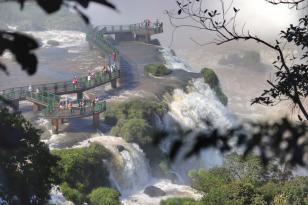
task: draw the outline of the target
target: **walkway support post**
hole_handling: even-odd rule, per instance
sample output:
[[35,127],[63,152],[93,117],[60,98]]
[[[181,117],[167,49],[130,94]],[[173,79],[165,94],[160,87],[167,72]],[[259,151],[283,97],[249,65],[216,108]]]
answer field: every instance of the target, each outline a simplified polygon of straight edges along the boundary
[[93,116],[93,126],[94,128],[98,128],[100,123],[100,113],[94,113]]
[[81,100],[83,97],[83,92],[77,92],[77,100]]
[[114,89],[118,88],[117,87],[117,79],[113,79],[112,81],[111,79],[111,87]]
[[59,134],[59,119],[52,119],[52,133],[55,134]]
[[42,105],[35,103],[33,103],[33,112],[37,112],[43,110],[44,107]]
[[15,100],[13,101],[12,102],[13,105],[18,112],[19,109],[19,101],[17,100]]

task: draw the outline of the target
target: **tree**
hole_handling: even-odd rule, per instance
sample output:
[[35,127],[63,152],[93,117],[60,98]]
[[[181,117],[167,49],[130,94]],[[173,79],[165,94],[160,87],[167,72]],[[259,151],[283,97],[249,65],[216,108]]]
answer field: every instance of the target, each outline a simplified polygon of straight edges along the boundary
[[90,195],[89,196],[90,201],[92,205],[120,205],[119,196],[120,198],[120,193],[112,189],[108,188],[101,187],[92,191]]
[[[192,187],[201,192],[203,196],[199,204],[209,205],[220,204],[238,204],[236,205],[245,204],[261,205],[274,204],[284,204],[301,205],[307,204],[307,193],[308,191],[307,186],[308,178],[295,176],[292,175],[288,178],[281,177],[277,181],[276,169],[268,169],[264,170],[262,165],[258,157],[254,155],[251,155],[244,161],[239,154],[233,153],[226,157],[226,163],[220,167],[213,168],[208,170],[190,171],[189,176],[191,177]],[[273,167],[277,166],[274,162],[267,167]],[[254,168],[257,171],[253,171]]]
[[[298,110],[298,118],[301,122],[304,119],[308,120],[308,114],[303,102],[308,96],[308,30],[308,16],[300,18],[297,25],[292,25],[285,31],[281,31],[279,40],[274,43],[265,41],[257,36],[253,35],[242,27],[240,30],[236,25],[236,17],[241,10],[230,5],[226,6],[225,1],[220,0],[220,7],[216,9],[212,9],[204,7],[203,0],[181,0],[177,2],[177,12],[171,11],[167,11],[171,23],[175,29],[182,27],[191,27],[210,32],[215,33],[217,37],[209,44],[221,45],[233,41],[253,41],[273,50],[277,53],[277,57],[273,64],[276,69],[273,80],[266,81],[270,87],[259,96],[252,100],[252,104],[258,103],[272,106],[286,100],[291,102],[293,106],[292,110]],[[211,147],[215,147],[224,152],[230,151],[234,145],[244,150],[244,157],[254,151],[260,152],[262,163],[266,164],[271,160],[279,159],[280,163],[286,163],[292,166],[298,165],[305,166],[304,154],[308,151],[307,137],[308,129],[306,123],[302,122],[294,124],[285,118],[275,123],[263,122],[247,122],[223,132],[214,128],[207,131],[202,131],[197,134],[196,141],[191,151],[187,153],[187,157],[198,153],[202,149]],[[302,51],[297,56],[287,57],[282,50],[285,43],[294,45]],[[268,0],[273,4],[289,4],[296,8],[307,3],[307,0],[284,0],[276,1]],[[173,158],[179,150],[184,144],[181,140],[177,140],[174,144],[169,155]],[[183,131],[182,135],[188,135],[192,133]],[[212,127],[210,121],[208,126]]]
[[0,125],[2,134],[12,136],[18,139],[15,143],[15,146],[10,149],[0,149],[0,192],[1,198],[8,202],[10,204],[44,204],[45,201],[49,199],[49,192],[53,183],[57,183],[57,179],[52,170],[56,165],[58,158],[50,154],[47,145],[40,141],[40,131],[33,127],[29,122],[24,119],[20,113],[11,113],[6,109],[0,110]]
[[109,174],[108,170],[106,166],[102,160],[106,159],[107,161],[110,157],[110,154],[106,148],[101,145],[97,144],[93,144],[88,148],[68,149],[60,150],[56,150],[52,152],[52,154],[59,157],[58,166],[54,173],[58,176],[61,186],[61,190],[66,198],[72,201],[77,204],[82,204],[87,199],[87,195],[94,189],[103,186],[109,186]]

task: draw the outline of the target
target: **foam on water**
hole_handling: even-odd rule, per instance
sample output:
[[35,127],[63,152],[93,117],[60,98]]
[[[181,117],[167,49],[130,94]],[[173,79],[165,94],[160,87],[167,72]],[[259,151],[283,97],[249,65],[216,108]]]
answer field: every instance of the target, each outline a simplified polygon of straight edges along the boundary
[[188,93],[181,89],[175,89],[172,96],[172,100],[169,106],[169,115],[176,121],[180,124],[182,128],[187,129],[207,129],[206,121],[211,122],[213,126],[224,130],[233,126],[234,126],[237,120],[233,114],[229,112],[227,108],[219,101],[215,94],[211,89],[208,84],[204,83],[203,77],[197,79],[193,79],[187,87]]
[[[138,145],[133,143],[127,143],[124,139],[120,137],[108,136],[103,136],[95,135],[90,139],[82,142],[74,147],[85,147],[89,146],[93,142],[101,144],[105,147],[112,153],[113,157],[111,161],[106,162],[109,168],[110,174],[110,179],[113,184],[120,192],[123,197],[126,197],[135,193],[144,188],[148,183],[151,179],[150,169],[148,161],[145,157],[145,155]],[[124,150],[120,152],[117,146],[123,146]]]
[[200,199],[201,198],[201,194],[200,194],[195,190],[189,186],[185,185],[180,185],[172,183],[170,180],[156,180],[152,185],[159,188],[164,191],[167,195],[160,197],[151,197],[144,193],[143,190],[133,195],[122,200],[123,205],[159,205],[161,200],[163,200],[172,197],[188,197],[196,199]]
[[175,69],[179,69],[184,70],[188,72],[192,72],[192,69],[185,61],[178,57],[173,54],[171,49],[167,48],[161,48],[160,51],[166,62],[166,64],[165,64],[167,68],[172,70]]
[[53,186],[50,192],[50,200],[48,201],[48,205],[69,205],[72,204],[70,205],[74,204],[66,200],[62,193],[61,194],[60,190],[58,186]]
[[[172,164],[172,170],[180,175],[183,180],[187,183],[189,182],[189,178],[187,175],[188,171],[192,169],[206,168],[210,168],[221,165],[223,162],[223,157],[218,150],[212,149],[203,150],[199,156],[194,156],[184,161],[184,156],[190,149],[193,144],[195,135],[193,134],[196,132],[208,129],[208,121],[214,127],[222,131],[237,125],[239,123],[237,119],[219,100],[208,84],[204,83],[204,78],[200,78],[196,79],[192,79],[184,91],[184,89],[176,89],[174,90],[169,103],[169,112],[164,116],[163,121],[164,129],[170,134],[161,144],[161,149],[165,152],[169,152],[172,142],[179,137],[181,138],[184,136],[179,136],[179,127],[183,130],[190,130],[195,131],[185,138],[185,145],[177,156],[176,160]],[[178,62],[183,62],[181,59],[173,55],[169,48],[162,51],[170,69],[182,69],[188,71],[192,70],[190,66],[185,63],[180,63],[180,67]]]
[[[56,47],[63,48],[76,47],[86,43],[86,39],[85,38],[86,34],[78,31],[68,31],[54,30],[50,30],[48,31],[27,31],[28,34],[32,35],[36,38],[40,39],[42,43],[42,47],[49,47],[51,46],[46,43],[50,40],[53,40],[59,42],[59,46]],[[74,53],[78,52],[78,49],[74,49]],[[71,51],[73,50],[72,48]]]

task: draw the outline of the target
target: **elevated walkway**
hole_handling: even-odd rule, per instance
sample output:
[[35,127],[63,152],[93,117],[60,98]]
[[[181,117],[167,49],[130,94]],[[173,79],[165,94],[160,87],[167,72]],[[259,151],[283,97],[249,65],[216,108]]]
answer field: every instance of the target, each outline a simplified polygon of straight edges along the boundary
[[147,43],[151,42],[151,36],[156,34],[163,33],[163,23],[158,21],[152,23],[148,21],[143,21],[145,22],[135,24],[125,25],[106,25],[98,26],[94,28],[90,29],[89,35],[87,36],[91,36],[94,33],[102,37],[105,35],[115,35],[115,40],[118,41],[129,41],[134,40],[143,41]]

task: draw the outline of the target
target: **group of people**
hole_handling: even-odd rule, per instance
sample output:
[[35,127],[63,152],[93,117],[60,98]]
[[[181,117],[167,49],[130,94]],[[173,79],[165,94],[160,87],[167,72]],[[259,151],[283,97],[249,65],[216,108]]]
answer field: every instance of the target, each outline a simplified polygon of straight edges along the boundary
[[139,27],[144,28],[148,28],[146,29],[153,27],[154,29],[161,28],[163,27],[163,23],[161,22],[159,22],[158,18],[155,22],[151,23],[152,22],[148,19],[147,19],[145,20],[141,23],[140,22]]
[[[60,101],[59,103],[59,107],[60,111],[69,110],[69,111],[71,114],[74,113],[74,103],[73,102],[66,99],[66,101]],[[79,101],[78,99],[75,105],[75,108],[78,108],[82,114],[83,111],[84,112],[87,105],[87,101],[84,99],[80,99]],[[94,107],[99,102],[99,98],[97,97],[96,97],[91,101],[91,105]]]

